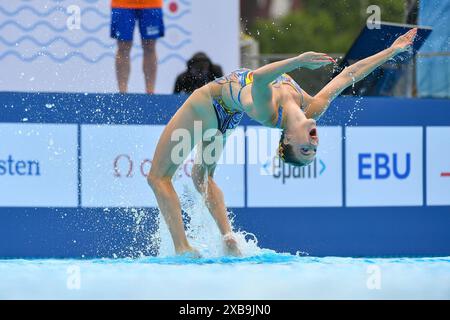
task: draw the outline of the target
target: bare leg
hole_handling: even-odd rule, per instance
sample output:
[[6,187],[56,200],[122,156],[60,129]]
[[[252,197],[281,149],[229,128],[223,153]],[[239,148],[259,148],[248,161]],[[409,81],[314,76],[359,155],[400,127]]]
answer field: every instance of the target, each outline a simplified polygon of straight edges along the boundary
[[152,94],[154,93],[155,84],[156,80],[157,62],[156,47],[156,40],[146,40],[142,39],[143,55],[143,70],[145,78],[146,90],[147,93]]
[[185,252],[192,252],[196,253],[194,249],[189,244],[187,240],[182,219],[180,202],[173,185],[170,177],[167,176],[158,178],[150,175],[148,179],[157,199],[158,205],[169,228],[173,240],[176,253],[181,254]]
[[127,93],[127,88],[130,71],[130,53],[132,45],[132,41],[125,41],[117,40],[118,47],[116,55],[116,75],[118,83],[119,92],[123,93]]
[[[157,145],[148,177],[148,181],[155,194],[161,212],[169,228],[177,254],[181,254],[187,252],[191,252],[198,256],[198,252],[190,246],[187,240],[181,215],[181,211],[179,199],[176,193],[171,180],[179,165],[172,157],[172,150],[180,142],[176,141],[172,141],[172,135],[176,129],[183,129],[188,131],[190,135],[190,148],[188,153],[183,155],[184,160],[195,144],[194,135],[194,121],[201,121],[203,126],[204,130],[217,126],[217,121],[213,110],[210,105],[210,97],[196,90],[176,113],[167,125],[164,130]],[[202,109],[205,113],[199,114],[196,110],[195,105],[202,104]]]
[[[221,233],[224,238],[224,242],[228,253],[239,257],[241,254],[236,241],[232,234],[232,231],[225,204],[223,193],[213,179],[214,172],[216,165],[195,164],[193,167],[192,174],[193,181],[196,188],[202,195],[205,200],[205,204],[216,222]],[[207,143],[203,143],[205,148]]]

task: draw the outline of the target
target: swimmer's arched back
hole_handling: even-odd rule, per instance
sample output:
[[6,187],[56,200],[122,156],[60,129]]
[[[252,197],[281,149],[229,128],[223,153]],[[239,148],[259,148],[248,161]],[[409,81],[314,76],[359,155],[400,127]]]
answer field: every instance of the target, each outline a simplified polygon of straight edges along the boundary
[[[272,63],[253,70],[241,69],[208,84],[194,91],[165,127],[157,145],[148,177],[148,181],[156,196],[158,204],[171,233],[176,253],[199,256],[199,252],[190,246],[185,233],[181,213],[180,202],[171,180],[178,167],[196,145],[200,146],[192,172],[192,177],[195,187],[202,195],[223,236],[226,252],[235,255],[241,254],[232,232],[222,192],[213,179],[217,161],[221,152],[217,152],[212,160],[200,151],[210,149],[212,143],[219,141],[225,142],[230,131],[237,127],[244,112],[264,126],[281,128],[282,132],[278,150],[279,157],[291,165],[303,166],[309,164],[315,157],[319,143],[318,129],[315,122],[327,109],[330,104],[342,91],[353,83],[361,80],[379,66],[399,53],[407,50],[412,44],[418,29],[412,29],[400,37],[388,48],[374,55],[364,59],[346,68],[314,96],[310,95],[284,73],[300,68],[315,69],[336,62],[325,53],[307,52],[296,57]],[[215,135],[213,140],[202,140],[202,136],[193,133],[197,125],[201,123],[202,133],[211,132]],[[173,138],[183,136],[183,142]],[[180,141],[184,147],[180,149]]]

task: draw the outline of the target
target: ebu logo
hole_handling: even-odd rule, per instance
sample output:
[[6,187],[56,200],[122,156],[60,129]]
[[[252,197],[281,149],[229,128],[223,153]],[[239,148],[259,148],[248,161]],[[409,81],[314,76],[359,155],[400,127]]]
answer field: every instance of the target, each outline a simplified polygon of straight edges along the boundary
[[7,159],[0,159],[0,176],[40,176],[41,174],[40,169],[40,165],[39,161],[33,160],[15,160],[12,155],[8,155]]
[[358,178],[361,180],[373,180],[371,179],[379,180],[386,179],[393,177],[400,180],[408,178],[411,172],[411,153],[407,153],[399,155],[398,153],[389,154],[383,153],[360,153],[358,156]]

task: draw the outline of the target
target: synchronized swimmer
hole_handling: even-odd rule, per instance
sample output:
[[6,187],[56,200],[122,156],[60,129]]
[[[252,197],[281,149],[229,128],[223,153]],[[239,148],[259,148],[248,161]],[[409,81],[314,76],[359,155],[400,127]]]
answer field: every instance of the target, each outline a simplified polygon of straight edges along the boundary
[[[201,121],[203,132],[216,128],[216,137],[225,142],[231,130],[237,127],[244,113],[265,126],[282,130],[278,151],[278,155],[284,162],[297,166],[306,166],[314,160],[319,142],[316,120],[326,111],[331,102],[345,89],[354,83],[364,78],[381,65],[398,54],[410,49],[418,30],[414,28],[395,40],[390,47],[374,55],[364,59],[346,68],[314,96],[310,96],[286,73],[299,68],[316,69],[335,62],[332,58],[323,53],[307,52],[296,57],[268,64],[255,70],[239,69],[194,91],[165,127],[157,145],[148,177],[148,181],[156,196],[159,207],[169,228],[177,254],[190,254],[195,257],[199,256],[198,251],[190,245],[187,239],[182,219],[180,202],[172,183],[172,178],[180,164],[172,158],[172,151],[178,142],[172,140],[172,135],[177,128],[187,130],[191,137],[190,145],[202,144],[201,151],[213,142],[200,140],[194,134],[194,122]],[[219,227],[228,254],[235,255],[241,254],[231,228],[222,192],[213,179],[216,163],[201,162],[195,163],[192,170],[192,179],[197,190],[201,193],[210,212]],[[181,156],[184,160],[192,149]],[[201,159],[203,155],[195,155]]]

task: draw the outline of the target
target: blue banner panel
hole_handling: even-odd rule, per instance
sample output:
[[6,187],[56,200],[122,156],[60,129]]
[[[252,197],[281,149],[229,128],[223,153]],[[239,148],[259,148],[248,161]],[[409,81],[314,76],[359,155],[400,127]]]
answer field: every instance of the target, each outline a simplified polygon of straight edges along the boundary
[[[305,253],[314,256],[374,256],[378,257],[409,256],[448,256],[450,252],[450,207],[423,207],[341,208],[230,208],[235,216],[235,227],[254,233],[257,237],[259,246],[272,249],[278,252]],[[136,221],[133,215],[123,209],[109,209],[107,213],[101,208],[89,209],[51,208],[0,208],[0,252],[2,258],[43,258],[48,257],[63,258],[132,257],[157,254],[157,249],[149,241],[148,235],[156,232],[157,210],[147,209],[144,221],[139,222],[141,228],[135,230]]]

